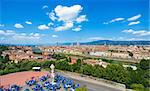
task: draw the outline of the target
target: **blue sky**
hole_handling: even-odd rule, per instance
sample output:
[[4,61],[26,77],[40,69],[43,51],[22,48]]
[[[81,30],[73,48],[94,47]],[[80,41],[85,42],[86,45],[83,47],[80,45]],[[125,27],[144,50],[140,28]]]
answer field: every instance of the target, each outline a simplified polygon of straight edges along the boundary
[[0,3],[0,31],[0,43],[11,44],[43,44],[61,42],[83,42],[97,40],[150,40],[149,19],[148,15],[149,1],[147,0],[1,0]]

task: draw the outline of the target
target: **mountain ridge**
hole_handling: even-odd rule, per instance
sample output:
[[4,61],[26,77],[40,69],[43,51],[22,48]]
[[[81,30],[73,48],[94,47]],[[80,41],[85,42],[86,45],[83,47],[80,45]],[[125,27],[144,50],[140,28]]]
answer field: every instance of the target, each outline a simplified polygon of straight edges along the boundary
[[58,43],[53,43],[39,44],[0,44],[1,45],[14,46],[18,46],[16,45],[21,46],[54,46],[59,45],[57,46],[64,45],[77,45],[77,43],[79,43],[81,45],[150,45],[150,41],[143,40],[139,41],[121,41],[107,40],[95,40],[97,41],[84,42],[72,42],[60,43],[56,42]]

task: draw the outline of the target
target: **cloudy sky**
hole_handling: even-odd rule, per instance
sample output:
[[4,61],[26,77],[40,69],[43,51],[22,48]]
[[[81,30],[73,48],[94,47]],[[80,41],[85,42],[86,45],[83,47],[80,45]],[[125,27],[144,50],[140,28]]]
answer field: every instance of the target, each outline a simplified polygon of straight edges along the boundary
[[149,27],[150,27],[149,23],[150,21],[148,16],[148,12],[149,4],[148,0],[0,0],[0,5],[0,43],[11,44],[43,44],[61,42],[83,42],[97,40],[150,40],[150,32]]

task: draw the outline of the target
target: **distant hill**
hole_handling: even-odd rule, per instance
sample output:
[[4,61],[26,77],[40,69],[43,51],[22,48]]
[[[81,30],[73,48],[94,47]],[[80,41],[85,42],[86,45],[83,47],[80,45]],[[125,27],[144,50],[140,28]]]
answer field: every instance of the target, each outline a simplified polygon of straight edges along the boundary
[[[95,41],[87,42],[80,43],[80,45],[150,45],[150,41],[119,41],[105,40],[99,40]],[[61,45],[72,45],[70,44],[76,45],[76,43],[64,43]]]
[[83,43],[80,44],[84,45],[150,45],[150,41],[118,41],[104,40],[98,40],[96,41],[89,42]]
[[[98,41],[85,42],[81,42],[80,45],[150,45],[150,41],[119,41],[105,40],[96,40]],[[71,44],[75,45],[78,43],[74,42],[69,42],[67,43],[56,43],[42,44],[0,44],[0,45],[11,46],[17,46],[15,45],[20,46],[33,46],[31,47],[38,46],[53,46],[68,45],[73,45]]]

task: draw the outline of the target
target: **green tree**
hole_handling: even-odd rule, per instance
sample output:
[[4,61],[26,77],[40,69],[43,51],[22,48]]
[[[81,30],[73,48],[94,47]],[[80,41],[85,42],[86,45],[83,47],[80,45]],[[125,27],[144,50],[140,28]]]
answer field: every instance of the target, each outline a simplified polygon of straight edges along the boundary
[[15,63],[9,63],[11,64],[7,65],[6,69],[8,69],[8,70],[17,68],[15,65]]
[[94,71],[92,75],[93,76],[101,78],[103,78],[105,73],[105,69],[98,65],[95,65],[94,67]]
[[71,71],[74,72],[80,72],[80,68],[81,66],[79,64],[75,63],[71,65]]
[[3,51],[8,50],[8,46],[0,46],[0,53]]
[[71,62],[71,58],[69,57],[67,58],[66,59],[67,62]]
[[53,61],[45,61],[41,63],[42,68],[50,68],[51,63],[52,64],[55,64],[55,62]]
[[53,58],[58,60],[68,58],[63,54],[53,54],[52,57]]
[[87,65],[82,66],[82,73],[86,75],[92,75],[94,71],[94,67],[91,65],[85,64]]
[[7,53],[6,56],[3,58],[2,62],[5,63],[6,63],[10,62],[9,55]]
[[6,65],[0,61],[0,68],[1,70],[5,69]]
[[150,59],[146,60],[147,59],[142,59],[140,62],[140,68],[144,70],[150,69]]
[[55,65],[57,69],[64,70],[70,71],[68,70],[70,70],[70,66],[69,66],[68,62],[64,61],[60,61],[55,63],[57,64]]
[[107,80],[112,80],[113,81],[122,83],[127,84],[130,80],[128,71],[123,67],[121,65],[115,64],[110,64],[110,66],[109,64],[105,70],[104,78],[109,79]]

